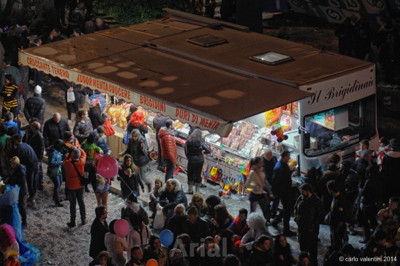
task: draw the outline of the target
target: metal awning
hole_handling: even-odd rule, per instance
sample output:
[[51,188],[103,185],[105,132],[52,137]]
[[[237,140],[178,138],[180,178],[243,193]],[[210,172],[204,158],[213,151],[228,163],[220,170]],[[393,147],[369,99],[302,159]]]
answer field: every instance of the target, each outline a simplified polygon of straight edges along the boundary
[[[345,57],[321,52],[308,46],[266,36],[261,34],[244,32],[226,28],[218,30],[183,22],[179,22],[168,19],[163,19],[125,27],[104,31],[19,51],[20,63],[60,78],[106,93],[190,124],[225,136],[229,133],[233,122],[249,117],[288,103],[308,97],[310,93],[298,89],[298,86],[332,77],[365,65],[363,61],[352,59]],[[275,66],[268,66],[248,59],[248,56],[271,50],[292,56],[294,61]],[[205,33],[211,33],[227,39],[229,43],[207,48],[188,43],[186,39]],[[315,63],[304,63],[308,60]]]

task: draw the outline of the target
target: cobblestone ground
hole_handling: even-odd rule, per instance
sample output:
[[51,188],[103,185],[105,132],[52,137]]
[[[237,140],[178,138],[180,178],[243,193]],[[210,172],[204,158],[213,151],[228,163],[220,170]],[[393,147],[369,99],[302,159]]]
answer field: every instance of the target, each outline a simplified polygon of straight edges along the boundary
[[[37,265],[87,265],[91,260],[88,254],[89,250],[90,236],[90,226],[95,217],[94,212],[96,205],[96,201],[94,193],[85,193],[84,197],[86,208],[88,224],[81,226],[78,225],[75,229],[69,230],[66,224],[69,220],[69,201],[63,201],[64,207],[55,208],[52,199],[52,194],[53,184],[45,174],[45,186],[44,190],[38,192],[37,203],[37,209],[28,209],[28,228],[24,230],[25,234],[25,240],[39,248],[41,252],[41,259]],[[110,193],[108,203],[108,221],[115,219],[120,218],[120,211],[124,204],[121,197]],[[248,199],[234,195],[229,198],[224,198],[224,202],[227,206],[229,212],[234,216],[236,216],[240,208],[249,208]],[[329,229],[327,226],[321,226],[320,232],[319,253],[319,259],[321,263],[324,255],[330,242]],[[66,113],[65,108],[57,102],[44,96],[47,102],[46,113],[46,117],[51,117],[51,114],[58,111],[65,117]],[[211,184],[207,184],[207,188],[200,190],[206,196],[219,193],[219,187]],[[150,166],[151,172],[148,174],[154,179],[157,177],[163,177],[163,173],[156,170],[155,163],[151,161]],[[299,255],[299,248],[296,237],[290,237],[289,242],[295,255]],[[360,247],[358,241],[362,238],[359,236],[350,236],[349,242],[356,247]],[[184,186],[184,190],[186,190],[186,175],[180,174],[176,177],[181,181]],[[276,234],[280,232],[277,229],[270,227],[271,234]],[[292,220],[291,224],[292,230],[296,231],[296,225]],[[114,181],[113,186],[117,188],[119,187],[118,181]],[[77,211],[77,224],[79,224],[80,218]],[[143,194],[141,198],[147,198],[149,194]],[[44,174],[48,165],[44,164]]]

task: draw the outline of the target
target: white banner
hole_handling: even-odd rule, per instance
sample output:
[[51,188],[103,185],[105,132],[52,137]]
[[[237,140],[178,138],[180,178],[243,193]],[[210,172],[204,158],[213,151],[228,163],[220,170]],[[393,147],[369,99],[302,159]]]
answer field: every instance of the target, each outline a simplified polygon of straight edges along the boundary
[[191,126],[217,133],[222,136],[227,136],[232,128],[232,123],[227,122],[219,119],[209,117],[203,114],[197,113],[187,110],[182,107],[179,108],[168,102],[135,92],[134,89],[124,88],[112,82],[98,78],[73,70],[64,68],[56,63],[43,58],[28,54],[23,51],[19,51],[19,62],[23,65],[30,67],[59,78],[97,90],[134,104],[156,112],[160,113],[173,119],[177,119],[184,123],[190,124]]

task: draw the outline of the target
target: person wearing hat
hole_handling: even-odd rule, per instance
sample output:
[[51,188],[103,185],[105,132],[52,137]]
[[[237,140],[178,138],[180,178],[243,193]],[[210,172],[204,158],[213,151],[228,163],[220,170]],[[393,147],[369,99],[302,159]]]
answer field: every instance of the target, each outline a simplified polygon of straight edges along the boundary
[[382,166],[381,174],[383,182],[384,202],[387,202],[390,197],[400,197],[400,178],[398,178],[400,174],[400,138],[392,138],[389,145],[391,150],[387,151],[383,159]]
[[208,236],[209,231],[209,227],[207,222],[201,218],[199,217],[198,210],[196,207],[192,206],[187,209],[187,219],[184,223],[183,228],[183,232],[188,234],[193,242],[196,243],[200,244],[201,239],[203,239],[207,236]]
[[295,220],[298,226],[298,239],[300,246],[300,250],[310,252],[310,258],[314,265],[318,265],[317,255],[318,255],[317,249],[318,245],[319,224],[323,221],[324,215],[324,211],[323,207],[322,202],[314,193],[312,188],[310,184],[305,183],[300,186],[301,195],[298,198],[295,205]]
[[44,99],[41,96],[42,91],[42,87],[38,85],[36,85],[34,89],[34,93],[33,96],[27,99],[23,111],[27,121],[29,121],[35,117],[42,126],[44,123],[45,103]]

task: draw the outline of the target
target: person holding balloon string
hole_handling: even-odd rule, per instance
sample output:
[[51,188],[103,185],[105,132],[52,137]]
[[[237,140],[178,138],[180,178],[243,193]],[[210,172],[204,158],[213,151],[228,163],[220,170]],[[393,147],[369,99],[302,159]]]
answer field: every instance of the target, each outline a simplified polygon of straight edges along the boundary
[[118,173],[118,162],[115,158],[108,156],[103,156],[98,158],[95,171],[97,169],[96,178],[96,186],[95,193],[97,201],[97,206],[103,206],[107,207],[108,195],[111,185],[111,181]]
[[126,256],[125,258],[124,252],[128,251],[129,247],[125,239],[129,232],[129,222],[124,219],[116,219],[112,221],[111,220],[109,228],[110,232],[106,233],[104,238],[104,242],[110,257],[111,257],[111,263],[115,266],[125,266],[126,260]]
[[118,171],[118,175],[117,179],[122,182],[120,182],[121,191],[123,200],[129,197],[129,195],[134,194],[137,198],[140,194],[139,185],[143,193],[145,192],[143,183],[140,177],[139,170],[137,166],[133,162],[133,157],[129,154],[124,154],[123,161],[120,166]]

